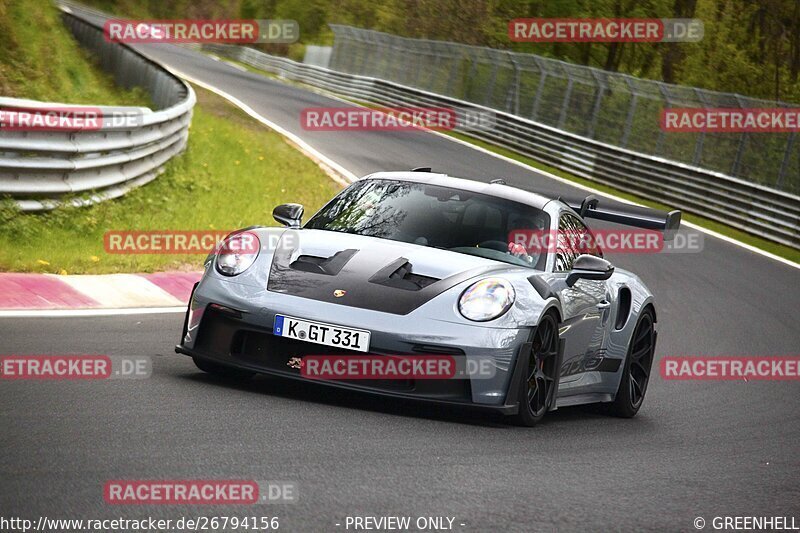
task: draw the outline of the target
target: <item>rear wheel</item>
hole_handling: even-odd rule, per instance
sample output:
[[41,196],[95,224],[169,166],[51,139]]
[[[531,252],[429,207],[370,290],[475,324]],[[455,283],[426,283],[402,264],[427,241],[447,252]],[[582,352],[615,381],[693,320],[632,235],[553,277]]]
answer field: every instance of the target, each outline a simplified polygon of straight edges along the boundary
[[608,407],[609,414],[619,417],[629,418],[635,416],[643,402],[649,381],[653,360],[655,345],[655,333],[653,312],[648,308],[640,316],[632,337],[628,354],[616,398]]
[[196,357],[192,357],[193,360],[197,368],[207,373],[227,379],[242,380],[248,379],[254,376],[256,372],[231,367],[216,363]]
[[512,420],[518,425],[527,426],[535,426],[541,420],[552,405],[555,399],[559,341],[558,340],[558,324],[554,314],[548,313],[542,319],[533,334],[531,352],[527,369],[521,376],[523,380],[519,388],[519,410]]

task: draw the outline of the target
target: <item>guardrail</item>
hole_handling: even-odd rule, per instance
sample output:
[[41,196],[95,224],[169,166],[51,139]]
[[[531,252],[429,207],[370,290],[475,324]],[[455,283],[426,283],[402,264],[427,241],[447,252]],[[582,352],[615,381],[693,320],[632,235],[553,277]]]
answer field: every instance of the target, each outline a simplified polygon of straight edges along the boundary
[[[169,160],[185,148],[188,138],[188,130],[196,97],[190,86],[126,45],[108,42],[104,39],[102,27],[73,15],[67,7],[63,14],[63,21],[83,46],[94,52],[103,68],[113,74],[117,83],[125,88],[142,87],[147,91],[158,110],[135,107],[79,106],[0,97],[0,108],[9,111],[24,109],[37,114],[53,108],[67,111],[89,107],[100,112],[105,121],[100,129],[90,128],[75,131],[53,131],[0,129],[0,197],[10,195],[22,211],[49,210],[66,201],[74,206],[86,205],[120,196],[129,190],[155,179]],[[109,123],[112,113],[114,118],[129,117],[117,125]]]
[[785,245],[800,248],[800,197],[719,173],[617,147],[577,135],[518,116],[472,103],[371,77],[344,73],[266,54],[250,48],[230,45],[205,45],[205,49],[294,81],[305,83],[359,101],[388,106],[435,106],[452,107],[460,114],[467,110],[491,113],[496,121],[492,129],[465,131],[471,136],[531,157],[558,169],[708,218]]
[[331,60],[328,64],[310,63],[342,72],[373,77],[495,109],[605,144],[723,174],[796,195],[800,194],[800,151],[795,132],[726,133],[710,132],[669,132],[661,128],[661,114],[667,108],[707,108],[749,109],[793,107],[787,103],[661,82],[531,54],[445,41],[411,38],[360,28],[331,24],[334,36]]

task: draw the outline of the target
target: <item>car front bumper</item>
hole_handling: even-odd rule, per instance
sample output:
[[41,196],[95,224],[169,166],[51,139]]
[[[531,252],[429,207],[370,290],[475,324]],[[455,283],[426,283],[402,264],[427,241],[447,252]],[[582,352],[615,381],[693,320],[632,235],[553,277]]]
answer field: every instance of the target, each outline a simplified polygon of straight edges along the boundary
[[[527,368],[530,330],[526,328],[514,329],[498,329],[444,321],[427,321],[407,315],[391,315],[275,293],[205,277],[194,289],[189,305],[180,344],[176,346],[176,352],[228,366],[311,383],[393,397],[437,402],[490,410],[508,414],[517,413],[516,393],[509,394],[509,386],[522,380],[514,374]],[[369,355],[453,355],[494,363],[494,371],[491,377],[456,379],[381,380],[322,380],[305,378],[289,364],[290,359],[307,355],[347,355],[346,350],[275,336],[272,330],[276,313],[361,329],[369,329],[372,335]]]

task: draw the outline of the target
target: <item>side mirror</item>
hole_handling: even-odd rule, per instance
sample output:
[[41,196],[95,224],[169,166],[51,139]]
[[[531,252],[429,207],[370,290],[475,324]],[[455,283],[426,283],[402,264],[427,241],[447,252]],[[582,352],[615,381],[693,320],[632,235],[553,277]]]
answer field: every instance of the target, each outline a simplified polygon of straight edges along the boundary
[[566,279],[567,286],[572,287],[580,279],[601,280],[605,280],[611,277],[615,269],[607,260],[594,256],[586,254],[582,254],[575,259],[573,266]]
[[273,216],[276,221],[290,228],[299,228],[301,225],[301,221],[304,210],[304,207],[300,204],[289,203],[280,205],[274,208],[273,212]]

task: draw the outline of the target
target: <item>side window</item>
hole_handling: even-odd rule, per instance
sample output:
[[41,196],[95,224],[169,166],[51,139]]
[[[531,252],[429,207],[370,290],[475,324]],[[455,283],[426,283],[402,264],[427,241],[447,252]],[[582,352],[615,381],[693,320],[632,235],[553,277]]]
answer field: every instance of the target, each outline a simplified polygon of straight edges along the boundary
[[602,252],[596,243],[593,235],[586,225],[577,217],[569,213],[565,213],[560,216],[556,248],[556,255],[555,272],[562,272],[571,270],[575,259],[582,254],[588,254],[603,257]]

